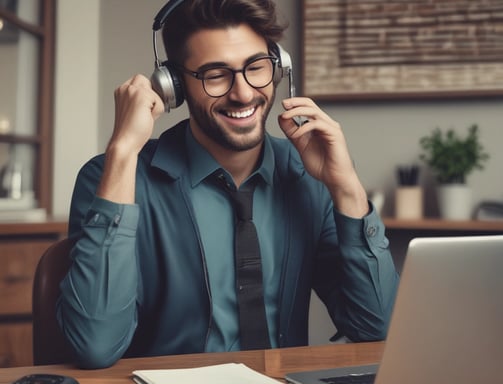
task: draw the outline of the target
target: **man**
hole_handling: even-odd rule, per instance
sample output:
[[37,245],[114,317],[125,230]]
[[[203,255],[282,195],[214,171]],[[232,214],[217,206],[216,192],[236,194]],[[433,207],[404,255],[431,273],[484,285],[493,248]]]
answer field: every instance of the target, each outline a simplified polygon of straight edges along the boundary
[[[164,103],[145,76],[135,75],[116,90],[115,128],[105,153],[91,160],[80,170],[73,195],[70,217],[70,236],[78,240],[72,252],[73,264],[61,286],[62,292],[57,315],[67,338],[74,349],[77,363],[84,368],[97,368],[111,365],[123,356],[142,356],[245,349],[240,329],[233,243],[235,215],[230,193],[217,181],[218,177],[234,191],[255,187],[253,214],[260,245],[264,303],[269,347],[306,345],[310,291],[314,289],[326,305],[339,333],[354,341],[384,339],[398,282],[383,226],[355,172],[341,128],[310,99],[299,97],[282,100],[285,110],[277,120],[287,139],[272,138],[265,132],[265,122],[275,97],[274,66],[277,59],[271,49],[281,37],[283,28],[277,23],[274,4],[271,0],[187,0],[178,5],[165,22],[163,36],[171,66],[178,69],[191,116],[165,132],[157,140],[149,140],[155,120],[164,112]],[[292,118],[302,116],[309,121],[298,127]]]

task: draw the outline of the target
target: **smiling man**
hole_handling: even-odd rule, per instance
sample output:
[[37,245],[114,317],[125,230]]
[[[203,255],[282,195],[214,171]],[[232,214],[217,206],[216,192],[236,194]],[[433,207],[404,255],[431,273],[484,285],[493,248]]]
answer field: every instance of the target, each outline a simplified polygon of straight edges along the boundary
[[[115,127],[105,153],[90,160],[79,172],[73,195],[70,216],[70,236],[77,241],[72,252],[73,264],[61,286],[62,293],[57,310],[61,327],[74,350],[76,363],[85,368],[105,367],[125,356],[144,356],[306,345],[308,340],[308,318],[310,294],[313,288],[326,306],[339,334],[355,341],[380,340],[385,337],[398,283],[382,222],[367,197],[351,161],[341,126],[308,98],[297,97],[281,100],[285,110],[277,119],[286,139],[269,136],[265,126],[275,95],[281,63],[279,42],[284,28],[277,22],[274,2],[267,0],[171,0],[161,11],[164,42],[169,61],[164,64],[180,98],[187,101],[190,116],[164,132],[158,139],[150,139],[155,120],[165,111],[166,95],[145,76],[136,74],[115,90]],[[235,196],[242,193],[252,197],[253,230],[259,245],[238,246],[241,218]],[[238,254],[243,250],[260,258],[244,265],[259,270],[253,279],[254,303],[259,305],[244,317],[243,286]],[[292,118],[302,116],[308,120],[299,127]],[[255,314],[263,313],[263,321],[256,321]],[[254,340],[261,331],[263,341]]]

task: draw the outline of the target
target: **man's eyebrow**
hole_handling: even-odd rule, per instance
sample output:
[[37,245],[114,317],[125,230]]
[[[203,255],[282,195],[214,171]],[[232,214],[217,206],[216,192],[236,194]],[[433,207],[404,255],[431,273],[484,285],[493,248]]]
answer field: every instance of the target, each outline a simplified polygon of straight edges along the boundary
[[[204,64],[197,68],[196,72],[201,72],[208,69],[219,68],[223,67],[228,68],[232,68],[228,63],[224,62],[210,62]],[[245,65],[254,60],[262,57],[269,56],[269,54],[267,53],[262,52],[254,54],[246,59],[244,65]]]
[[227,63],[223,62],[208,62],[210,63],[206,63],[197,68],[197,72],[201,72],[208,69],[223,67],[229,67],[229,65]]

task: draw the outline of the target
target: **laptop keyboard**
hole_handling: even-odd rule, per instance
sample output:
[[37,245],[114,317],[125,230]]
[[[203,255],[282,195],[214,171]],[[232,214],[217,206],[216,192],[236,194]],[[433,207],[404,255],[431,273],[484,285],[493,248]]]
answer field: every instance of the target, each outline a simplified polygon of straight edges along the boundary
[[330,384],[373,384],[375,380],[376,374],[350,374],[352,375],[325,378],[319,379],[323,382]]

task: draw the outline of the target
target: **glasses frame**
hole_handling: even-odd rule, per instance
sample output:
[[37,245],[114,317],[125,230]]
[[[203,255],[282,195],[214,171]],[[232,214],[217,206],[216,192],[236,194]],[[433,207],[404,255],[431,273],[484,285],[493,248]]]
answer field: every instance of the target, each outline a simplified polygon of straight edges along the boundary
[[[177,68],[181,70],[185,73],[189,75],[202,82],[202,85],[205,92],[209,97],[217,98],[222,97],[226,95],[230,92],[234,85],[236,76],[237,73],[241,73],[243,77],[248,85],[255,89],[259,89],[267,87],[273,81],[277,65],[279,61],[277,57],[268,55],[270,56],[261,56],[251,60],[247,63],[240,69],[235,69],[230,67],[224,66],[217,66],[205,69],[201,71],[193,71],[181,65],[177,65]],[[227,90],[223,93],[219,95],[213,95],[208,92],[206,88],[205,83],[204,73],[209,70],[213,70],[216,69],[224,69],[232,73],[232,78],[229,86]],[[268,59],[271,60],[273,66],[272,67],[271,79],[265,85],[257,87],[251,84],[248,79],[246,75],[246,71],[247,67],[258,61],[258,60]]]

